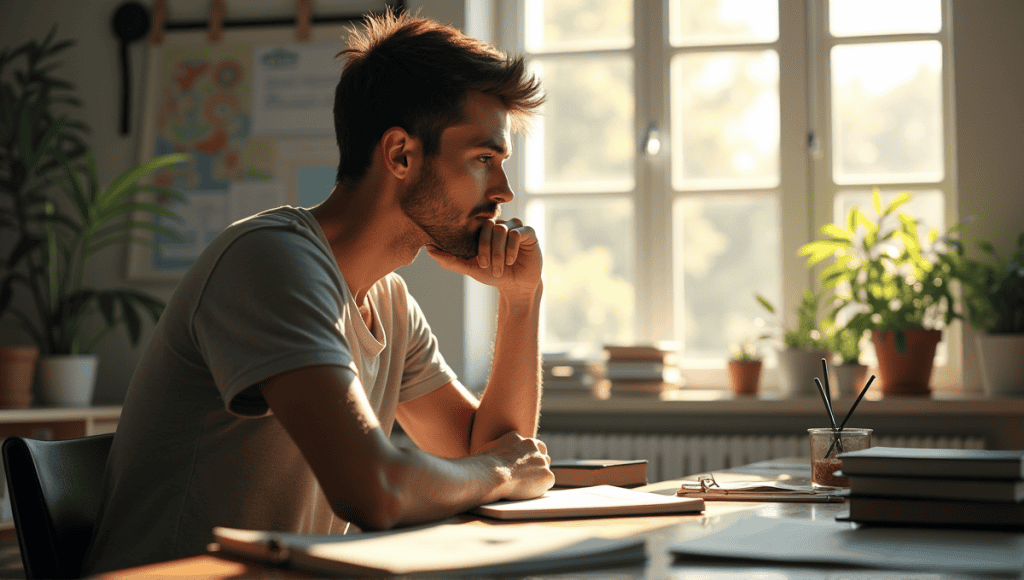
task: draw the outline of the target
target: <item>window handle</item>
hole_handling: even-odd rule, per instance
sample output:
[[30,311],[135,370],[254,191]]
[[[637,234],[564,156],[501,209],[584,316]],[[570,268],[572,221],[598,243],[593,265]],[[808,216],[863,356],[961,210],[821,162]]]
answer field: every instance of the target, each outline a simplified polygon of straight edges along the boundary
[[652,122],[648,126],[641,144],[640,153],[652,157],[658,155],[662,146],[660,133],[657,124]]

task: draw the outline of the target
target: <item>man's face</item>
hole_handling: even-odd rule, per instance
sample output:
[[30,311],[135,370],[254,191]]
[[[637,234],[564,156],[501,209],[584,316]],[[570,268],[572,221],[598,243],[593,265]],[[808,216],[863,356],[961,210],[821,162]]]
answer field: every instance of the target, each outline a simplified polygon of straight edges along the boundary
[[462,211],[447,193],[448,189],[437,172],[437,158],[430,158],[425,161],[424,169],[418,180],[407,189],[401,198],[400,205],[405,214],[431,238],[428,243],[454,256],[468,260],[473,258],[477,255],[480,231],[483,222],[475,218],[480,215],[490,215],[496,217],[500,212],[500,208],[497,204],[486,199],[467,213]]
[[502,164],[509,154],[509,138],[506,112],[499,99],[471,91],[464,101],[465,119],[442,131],[438,153],[424,160],[423,168],[417,180],[404,191],[400,200],[402,211],[430,238],[426,243],[452,255],[467,260],[477,257],[480,231],[484,221],[496,219],[500,213],[500,205],[513,199]]

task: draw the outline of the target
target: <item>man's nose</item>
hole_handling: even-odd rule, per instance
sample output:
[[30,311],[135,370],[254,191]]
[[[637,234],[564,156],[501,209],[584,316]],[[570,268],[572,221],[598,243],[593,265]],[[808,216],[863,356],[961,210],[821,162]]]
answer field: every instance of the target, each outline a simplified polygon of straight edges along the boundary
[[511,188],[504,170],[500,170],[496,179],[496,183],[492,184],[487,193],[487,198],[491,201],[497,203],[508,203],[514,199],[514,193]]

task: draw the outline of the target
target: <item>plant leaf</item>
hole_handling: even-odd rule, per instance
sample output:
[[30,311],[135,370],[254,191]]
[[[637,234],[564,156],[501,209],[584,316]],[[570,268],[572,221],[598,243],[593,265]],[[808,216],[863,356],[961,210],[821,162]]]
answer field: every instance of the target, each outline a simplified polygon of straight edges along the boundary
[[126,190],[147,175],[161,168],[186,162],[187,155],[179,153],[153,158],[131,168],[124,172],[99,194],[98,202],[101,207],[105,207],[114,200],[120,198]]

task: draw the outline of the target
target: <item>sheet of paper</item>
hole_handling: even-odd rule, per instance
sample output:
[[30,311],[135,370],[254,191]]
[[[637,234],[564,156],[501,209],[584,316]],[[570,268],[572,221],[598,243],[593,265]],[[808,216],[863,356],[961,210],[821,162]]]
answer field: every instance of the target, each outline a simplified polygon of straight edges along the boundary
[[252,113],[254,135],[334,135],[333,112],[334,93],[341,70],[341,64],[334,58],[340,48],[337,42],[322,43],[270,45],[256,47],[253,54],[253,90]]
[[673,554],[700,557],[737,558],[779,562],[842,564],[895,569],[944,570],[1020,573],[1024,566],[1024,533],[953,529],[857,526],[844,522],[779,518],[743,517],[702,537],[678,540],[669,548]]

